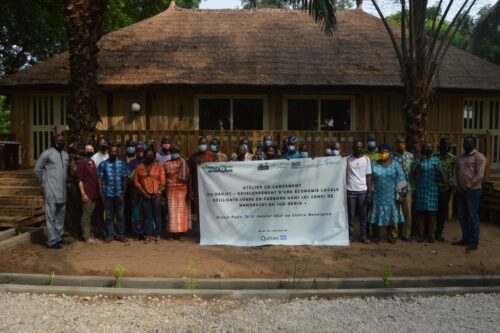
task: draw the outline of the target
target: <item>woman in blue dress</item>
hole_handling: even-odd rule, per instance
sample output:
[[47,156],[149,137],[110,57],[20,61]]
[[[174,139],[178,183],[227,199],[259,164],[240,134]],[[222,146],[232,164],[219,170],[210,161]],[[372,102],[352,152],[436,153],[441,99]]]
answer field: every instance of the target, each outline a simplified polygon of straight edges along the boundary
[[[438,183],[443,175],[443,169],[441,160],[432,156],[433,148],[431,143],[425,143],[421,150],[422,157],[414,160],[411,171],[411,175],[415,182],[415,208],[417,215],[418,236],[417,241],[422,243],[426,238],[428,243],[434,243],[434,235],[436,224],[436,216],[438,209],[439,188]],[[427,234],[424,236],[425,230]]]
[[369,221],[372,225],[373,229],[373,242],[377,244],[380,240],[380,228],[384,226],[387,230],[387,239],[389,243],[393,244],[397,241],[393,235],[393,231],[396,225],[404,222],[404,217],[401,207],[401,203],[405,198],[407,184],[405,174],[399,163],[393,161],[389,158],[390,154],[390,146],[386,144],[381,144],[378,149],[380,157],[377,161],[372,161],[372,203],[369,215]]

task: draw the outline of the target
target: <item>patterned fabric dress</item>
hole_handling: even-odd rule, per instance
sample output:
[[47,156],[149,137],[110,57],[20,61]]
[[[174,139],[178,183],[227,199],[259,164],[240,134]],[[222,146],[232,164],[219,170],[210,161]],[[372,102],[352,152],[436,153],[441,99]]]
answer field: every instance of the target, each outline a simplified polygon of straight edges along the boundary
[[413,163],[412,168],[412,172],[415,172],[415,168],[419,165],[421,166],[420,172],[415,180],[415,209],[418,211],[438,211],[438,203],[439,191],[438,182],[440,178],[439,172],[435,168],[436,164],[442,171],[442,164],[440,160],[432,156],[430,159],[426,159],[420,160],[416,159]]
[[381,226],[385,226],[404,223],[404,218],[401,207],[396,201],[398,197],[398,192],[402,192],[407,185],[404,172],[399,163],[393,162],[385,168],[375,161],[372,161],[372,205],[369,216],[369,223]]
[[192,227],[191,222],[191,213],[190,202],[187,196],[188,190],[188,186],[187,182],[181,182],[179,179],[179,174],[181,166],[181,159],[168,161],[165,165],[164,164],[166,177],[166,186],[168,207],[167,224],[167,231],[171,233],[181,233],[186,232]]

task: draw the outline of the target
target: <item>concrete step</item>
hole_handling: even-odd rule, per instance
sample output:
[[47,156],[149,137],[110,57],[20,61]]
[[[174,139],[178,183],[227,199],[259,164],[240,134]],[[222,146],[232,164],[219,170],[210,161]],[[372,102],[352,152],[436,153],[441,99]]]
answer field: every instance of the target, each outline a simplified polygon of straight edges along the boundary
[[13,179],[7,178],[5,179],[0,179],[0,185],[5,186],[23,186],[40,187],[40,184],[35,178],[31,179],[22,179],[24,178],[18,179]]

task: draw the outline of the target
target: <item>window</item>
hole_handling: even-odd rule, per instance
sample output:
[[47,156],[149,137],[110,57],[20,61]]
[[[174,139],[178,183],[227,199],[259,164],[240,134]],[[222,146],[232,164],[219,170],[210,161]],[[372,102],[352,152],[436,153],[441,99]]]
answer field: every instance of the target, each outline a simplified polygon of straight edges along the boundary
[[199,130],[262,130],[264,126],[264,100],[261,98],[199,98]]
[[301,99],[295,98],[290,98],[287,102],[287,130],[326,131],[349,131],[351,128],[351,117],[352,99],[312,98]]
[[464,103],[464,129],[483,129],[483,108],[484,102],[481,100],[465,100]]

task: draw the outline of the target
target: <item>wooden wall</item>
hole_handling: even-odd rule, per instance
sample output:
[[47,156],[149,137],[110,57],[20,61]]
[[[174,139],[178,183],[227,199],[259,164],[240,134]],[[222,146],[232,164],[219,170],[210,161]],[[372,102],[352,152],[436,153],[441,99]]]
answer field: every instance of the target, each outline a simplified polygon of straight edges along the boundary
[[[395,133],[404,133],[404,119],[402,109],[402,96],[396,92],[380,91],[367,89],[361,94],[360,89],[352,90],[285,88],[257,88],[253,89],[223,88],[180,88],[112,91],[99,93],[98,107],[102,122],[98,124],[98,130],[153,130],[157,131],[178,130],[196,130],[197,120],[195,116],[195,97],[199,95],[258,95],[267,96],[268,114],[267,118],[268,130],[283,130],[284,97],[293,95],[320,96],[330,95],[353,96],[354,101],[353,120],[353,131],[358,132]],[[438,94],[436,102],[429,113],[428,124],[428,132],[462,132],[462,94]],[[13,131],[23,145],[23,161],[29,161],[30,141],[30,93],[15,93],[11,95],[13,113],[12,120]],[[130,105],[135,102],[140,103],[141,111],[135,115],[130,109]]]

